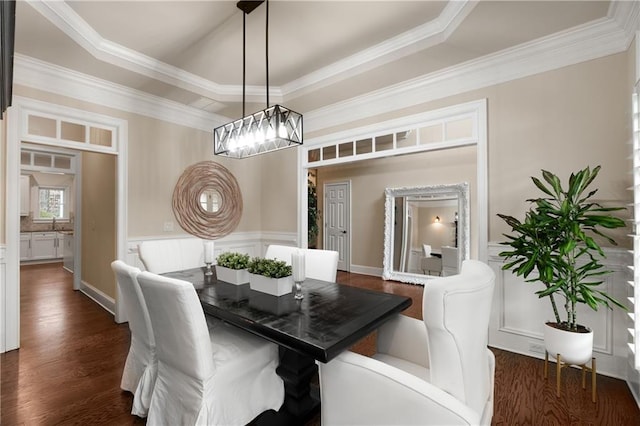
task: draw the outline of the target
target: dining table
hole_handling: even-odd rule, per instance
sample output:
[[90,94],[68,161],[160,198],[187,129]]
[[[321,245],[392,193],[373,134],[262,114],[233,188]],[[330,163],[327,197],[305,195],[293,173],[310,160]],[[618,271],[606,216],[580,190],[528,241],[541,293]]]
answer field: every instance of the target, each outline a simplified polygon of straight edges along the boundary
[[324,363],[330,362],[336,356],[376,330],[379,326],[411,305],[412,300],[408,297],[308,278],[302,284],[303,299],[295,299],[292,292],[278,297],[251,289],[249,284],[235,285],[216,279],[215,273],[206,276],[204,267],[167,273],[162,275],[193,283],[205,313],[277,344],[280,358],[276,373],[283,379],[285,390],[285,402],[278,412],[266,412],[253,422],[257,425],[285,424],[302,425],[319,411],[320,402],[318,386],[312,382],[317,375],[316,361]]

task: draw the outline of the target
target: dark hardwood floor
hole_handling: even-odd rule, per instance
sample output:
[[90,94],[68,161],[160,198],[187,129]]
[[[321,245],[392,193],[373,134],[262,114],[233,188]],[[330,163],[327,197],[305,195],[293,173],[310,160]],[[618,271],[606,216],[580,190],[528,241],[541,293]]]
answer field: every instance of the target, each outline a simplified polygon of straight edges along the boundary
[[[1,375],[0,425],[126,425],[145,424],[144,420],[130,415],[132,396],[119,388],[120,376],[129,345],[128,326],[115,324],[112,316],[83,294],[72,290],[71,274],[63,270],[60,263],[22,267],[21,272],[21,349],[0,355]],[[581,390],[579,370],[564,372],[564,390],[560,399],[555,396],[555,380],[545,381],[542,376],[543,361],[495,349],[497,363],[493,425],[640,425],[640,412],[624,381],[598,375],[598,401],[591,403],[589,390]],[[405,314],[421,318],[422,287],[390,282],[362,275],[339,273],[338,281],[345,284],[406,295],[413,298],[414,304]],[[374,352],[375,334],[356,344],[352,350],[368,355]],[[319,414],[307,426],[320,424]]]

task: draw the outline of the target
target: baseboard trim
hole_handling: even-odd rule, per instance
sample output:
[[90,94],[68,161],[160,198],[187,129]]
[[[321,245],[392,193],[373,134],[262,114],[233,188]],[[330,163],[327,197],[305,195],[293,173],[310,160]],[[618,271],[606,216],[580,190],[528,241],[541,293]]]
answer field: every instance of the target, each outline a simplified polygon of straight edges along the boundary
[[350,272],[365,275],[380,277],[382,276],[383,269],[381,268],[367,266],[361,265],[356,265],[352,264],[350,267]]
[[97,289],[83,280],[81,282],[81,286],[80,291],[99,305],[107,311],[113,315],[115,315],[115,300],[101,291]]

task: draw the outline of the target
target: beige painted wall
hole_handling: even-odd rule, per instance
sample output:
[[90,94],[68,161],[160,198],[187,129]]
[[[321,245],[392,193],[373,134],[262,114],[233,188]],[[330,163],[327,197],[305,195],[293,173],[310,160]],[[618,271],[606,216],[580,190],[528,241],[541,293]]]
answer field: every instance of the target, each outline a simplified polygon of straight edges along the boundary
[[[455,246],[455,225],[454,218],[458,209],[455,207],[449,207],[441,206],[439,207],[420,207],[414,211],[418,214],[414,216],[414,235],[412,235],[412,248],[422,250],[422,244],[430,244],[433,250],[439,250],[443,246]],[[436,217],[440,217],[440,222],[435,222]]]
[[6,159],[6,123],[5,116],[1,116],[0,119],[0,196],[3,202],[0,208],[0,245],[4,245],[6,242],[5,229],[6,225],[5,220],[5,209],[6,193]]
[[[136,237],[185,234],[179,226],[172,211],[172,197],[174,188],[179,178],[187,167],[201,161],[216,161],[228,168],[238,181],[243,197],[243,214],[236,231],[259,231],[261,226],[260,203],[261,190],[259,186],[261,166],[259,158],[244,160],[232,160],[213,156],[212,134],[145,117],[137,117],[129,122],[129,155],[128,218],[129,236]],[[174,232],[163,232],[164,222],[174,222]]]
[[87,283],[109,296],[115,299],[116,295],[113,274],[110,267],[111,262],[116,258],[116,188],[117,160],[115,155],[85,152],[82,155],[82,198],[81,202],[82,216],[82,281]]
[[[186,167],[200,161],[211,160],[218,161],[230,170],[238,180],[243,196],[244,210],[237,231],[256,231],[261,229],[260,187],[262,166],[260,157],[241,161],[217,157],[213,155],[212,133],[186,127],[139,115],[97,105],[17,85],[13,91],[17,95],[128,120],[128,130],[127,160],[128,166],[128,237],[133,238],[164,235],[168,236],[184,234],[175,220],[171,206],[173,189],[179,177]],[[165,221],[174,222],[174,232],[163,232]]]
[[298,178],[297,171],[297,147],[282,150],[261,156],[262,172],[260,176],[262,223],[261,231],[286,232],[297,232],[297,182]]
[[[229,169],[237,179],[242,192],[244,208],[242,218],[236,231],[260,231],[262,226],[261,185],[262,161],[260,157],[242,161],[214,158],[211,132],[206,132],[84,102],[17,85],[13,91],[17,95],[128,120],[127,163],[128,167],[127,230],[129,238],[172,236],[186,234],[177,224],[170,204],[174,186],[184,169],[194,163],[206,160],[219,161]],[[115,281],[110,269],[105,269],[115,257],[115,251],[106,247],[93,246],[90,240],[83,250],[83,279],[113,298],[115,294]],[[115,240],[115,227],[107,234],[100,234],[98,240]],[[96,236],[95,232],[108,232],[96,223],[96,229],[87,231],[86,236]],[[165,221],[174,222],[174,232],[163,232]],[[115,185],[115,175],[110,173],[110,184]],[[83,220],[84,226],[89,226],[89,221]],[[4,238],[4,223],[0,234]],[[3,178],[1,182],[3,192],[5,186]],[[87,259],[93,259],[94,265]],[[0,214],[4,216],[4,208]]]
[[[395,188],[436,184],[451,184],[465,182],[470,183],[470,194],[476,190],[476,147],[464,147],[459,149],[383,159],[368,160],[342,165],[319,168],[317,174],[319,207],[323,213],[324,185],[330,182],[351,181],[351,255],[351,263],[356,265],[382,268],[384,240],[384,188]],[[476,209],[475,200],[472,199],[470,209],[472,235],[477,225],[473,219]]]
[[[488,99],[489,241],[500,241],[509,229],[495,214],[502,213],[522,217],[528,206],[524,199],[539,195],[529,177],[539,175],[542,168],[558,173],[565,181],[570,173],[588,165],[599,165],[603,168],[596,183],[599,190],[597,198],[607,204],[626,205],[633,195],[626,189],[631,186],[630,161],[630,80],[632,53],[628,52],[610,56],[401,110],[380,116],[305,135],[309,138],[350,128],[484,98]],[[358,226],[374,233],[367,239],[371,244],[363,248],[366,252],[356,253],[358,242],[354,244],[354,263],[372,266],[381,266],[380,237],[376,236],[380,215],[378,206],[371,204],[372,214],[357,216]],[[615,236],[622,247],[631,248],[629,239],[624,236],[625,231],[621,230]],[[416,176],[406,184],[432,184],[428,176]],[[376,174],[379,181],[385,181],[387,176]],[[388,159],[381,163],[403,161],[396,159]],[[446,159],[450,163],[455,163],[454,159]],[[471,198],[475,198],[472,187]],[[432,154],[420,154],[428,157]]]
[[[631,53],[621,53],[502,84],[423,104],[341,126],[305,134],[306,138],[478,99],[488,98],[489,134],[489,240],[499,241],[508,228],[495,214],[500,213],[522,216],[527,206],[524,200],[537,194],[529,179],[543,168],[556,172],[565,179],[570,172],[588,165],[602,164],[603,169],[597,182],[600,199],[608,203],[627,203],[632,195],[625,189],[631,185],[629,152],[630,126]],[[170,203],[173,185],[184,168],[197,161],[212,158],[210,133],[191,129],[18,86],[16,94],[128,119],[129,125],[129,196],[128,201],[129,237],[161,235],[164,222],[173,218]],[[244,211],[238,231],[262,230],[295,232],[296,228],[296,148],[247,160],[220,160],[238,179],[243,193]],[[355,196],[354,205],[362,201],[362,212],[354,217],[354,226],[364,237],[354,242],[353,263],[374,266],[381,265],[382,230],[372,222],[382,223],[382,187],[435,183],[429,168],[415,164],[409,173],[406,161],[425,162],[420,153],[414,161],[404,157],[381,160],[370,172],[380,189],[368,190],[363,200]],[[446,152],[426,155],[432,167],[458,167],[459,159]],[[629,248],[629,241],[623,238],[619,243]]]

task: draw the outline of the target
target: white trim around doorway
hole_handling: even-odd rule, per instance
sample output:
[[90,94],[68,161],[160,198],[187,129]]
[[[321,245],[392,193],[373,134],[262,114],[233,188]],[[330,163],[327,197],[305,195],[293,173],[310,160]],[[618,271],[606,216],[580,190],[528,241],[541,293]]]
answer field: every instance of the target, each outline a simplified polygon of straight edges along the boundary
[[[117,174],[118,178],[116,199],[117,209],[116,215],[117,225],[117,258],[125,260],[127,251],[127,215],[126,211],[127,187],[127,146],[128,124],[126,120],[22,97],[15,96],[13,102],[13,106],[8,109],[6,118],[7,144],[5,163],[6,167],[6,204],[5,209],[6,241],[4,287],[5,291],[0,293],[0,309],[4,316],[0,322],[0,336],[4,337],[0,343],[0,352],[16,349],[20,347],[20,263],[19,259],[20,231],[19,206],[20,147],[22,142],[34,142],[24,137],[26,111],[36,111],[82,123],[108,123],[114,128],[115,148],[112,154],[117,156]],[[118,303],[119,297],[116,293],[115,313],[114,317],[116,322],[122,322],[126,320]],[[49,141],[48,146],[69,147],[67,143],[57,144],[53,141]],[[74,147],[74,149],[92,151],[91,147]],[[96,152],[105,152],[102,148]]]

